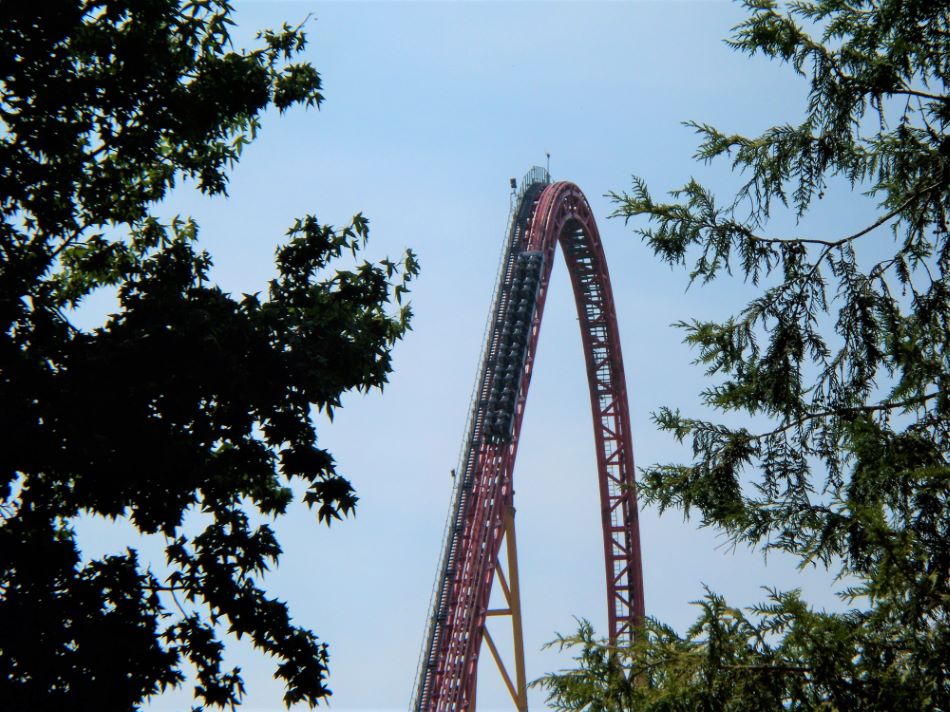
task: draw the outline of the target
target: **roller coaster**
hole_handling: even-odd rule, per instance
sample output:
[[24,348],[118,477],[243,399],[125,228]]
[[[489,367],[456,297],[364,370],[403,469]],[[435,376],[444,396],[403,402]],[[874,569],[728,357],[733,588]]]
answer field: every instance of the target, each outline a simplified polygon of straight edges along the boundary
[[[413,712],[472,712],[475,708],[478,661],[483,641],[488,646],[518,711],[527,710],[527,701],[514,523],[513,471],[556,245],[560,244],[572,283],[583,342],[593,420],[602,520],[609,636],[615,643],[633,639],[645,614],[630,419],[619,335],[608,271],[596,223],[584,194],[573,182],[552,182],[546,169],[535,167],[523,178],[511,214],[459,461],[411,705]],[[507,616],[511,622],[514,654],[514,680],[509,673],[485,624],[490,616]],[[488,608],[495,579],[505,600],[505,608]],[[502,543],[506,542],[507,574],[501,560]]]

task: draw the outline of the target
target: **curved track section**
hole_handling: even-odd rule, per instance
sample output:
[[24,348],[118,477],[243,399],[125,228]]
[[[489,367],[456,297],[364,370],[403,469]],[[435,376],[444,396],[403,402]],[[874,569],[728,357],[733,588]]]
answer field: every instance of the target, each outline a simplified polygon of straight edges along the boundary
[[631,639],[644,614],[642,576],[629,412],[620,344],[608,272],[597,227],[586,199],[578,187],[570,182],[549,183],[546,171],[534,168],[526,177],[509,228],[456,481],[412,705],[417,712],[468,711],[474,698],[479,653],[494,572],[504,530],[503,517],[513,503],[512,475],[556,244],[560,242],[573,286],[585,356],[594,427],[602,517],[609,629],[611,640]]

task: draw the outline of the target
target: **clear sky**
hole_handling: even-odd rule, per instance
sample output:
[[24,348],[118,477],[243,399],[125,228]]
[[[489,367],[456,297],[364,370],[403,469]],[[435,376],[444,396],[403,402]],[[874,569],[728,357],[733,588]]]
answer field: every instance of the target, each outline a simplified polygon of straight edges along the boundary
[[[723,316],[749,294],[741,285],[685,290],[686,276],[659,263],[621,220],[607,219],[613,207],[603,194],[628,187],[632,173],[645,177],[657,197],[695,175],[724,195],[735,183],[727,167],[694,163],[695,137],[680,122],[695,118],[734,132],[752,132],[799,117],[806,84],[778,65],[736,54],[722,42],[743,12],[727,2],[335,2],[237,2],[235,45],[248,45],[257,30],[307,18],[311,43],[306,54],[325,78],[324,108],[265,117],[263,131],[232,175],[229,199],[204,199],[185,186],[161,210],[196,217],[215,262],[215,278],[233,293],[262,291],[273,274],[273,251],[294,217],[313,212],[323,221],[341,225],[360,210],[372,221],[368,257],[398,256],[407,245],[419,254],[423,270],[412,295],[415,328],[395,352],[395,370],[384,394],[348,395],[334,422],[320,425],[321,444],[331,450],[361,497],[356,517],[326,528],[301,506],[276,525],[285,553],[267,588],[289,603],[297,620],[330,644],[333,709],[406,709],[411,693],[455,466],[508,212],[509,182],[550,153],[553,177],[578,183],[592,204],[603,238],[616,297],[634,425],[634,448],[639,464],[689,458],[690,452],[653,428],[649,413],[665,403],[698,414],[702,372],[671,323],[680,319]],[[555,265],[515,475],[528,674],[531,680],[570,661],[540,647],[558,631],[572,632],[580,615],[606,633],[602,551],[589,403],[572,297],[563,265]],[[742,606],[761,600],[761,585],[804,589],[807,600],[832,607],[831,578],[823,572],[797,572],[792,561],[729,549],[713,534],[673,513],[660,518],[649,508],[641,514],[647,613],[684,629],[705,584]],[[280,709],[281,687],[272,680],[273,662],[235,643],[230,659],[243,668],[248,688],[246,710]],[[479,693],[479,709],[511,709],[486,651]],[[121,542],[103,523],[85,524],[89,555]],[[843,206],[825,214],[820,230],[858,223]],[[189,694],[175,693],[154,701],[153,710],[189,708]],[[533,691],[532,709],[543,709],[543,695]]]

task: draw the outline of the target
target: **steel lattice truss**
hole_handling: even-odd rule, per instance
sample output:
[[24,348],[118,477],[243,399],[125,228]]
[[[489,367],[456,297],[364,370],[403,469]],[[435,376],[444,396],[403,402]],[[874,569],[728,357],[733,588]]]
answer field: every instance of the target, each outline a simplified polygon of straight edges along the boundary
[[602,517],[610,639],[616,641],[631,640],[644,615],[641,563],[629,413],[620,344],[609,277],[598,230],[586,198],[577,186],[568,182],[549,183],[546,170],[533,168],[523,182],[517,207],[513,212],[499,276],[455,488],[412,706],[417,712],[470,710],[474,696],[478,661],[490,595],[504,529],[504,516],[512,506],[512,475],[556,243],[560,243],[572,282],[583,342],[594,425]]

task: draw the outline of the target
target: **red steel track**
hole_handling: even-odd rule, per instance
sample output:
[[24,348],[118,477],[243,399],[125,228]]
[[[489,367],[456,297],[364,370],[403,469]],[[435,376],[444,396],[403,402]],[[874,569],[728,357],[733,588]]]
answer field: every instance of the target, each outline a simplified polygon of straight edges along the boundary
[[412,707],[416,712],[469,711],[474,698],[478,660],[495,568],[504,531],[504,515],[513,505],[512,475],[556,244],[560,243],[572,282],[583,343],[594,426],[603,533],[609,629],[611,641],[631,640],[644,615],[642,575],[629,411],[618,329],[607,267],[596,224],[584,194],[571,182],[548,183],[547,172],[536,168],[525,179],[517,208],[513,213],[470,416],[467,438],[463,448]]

